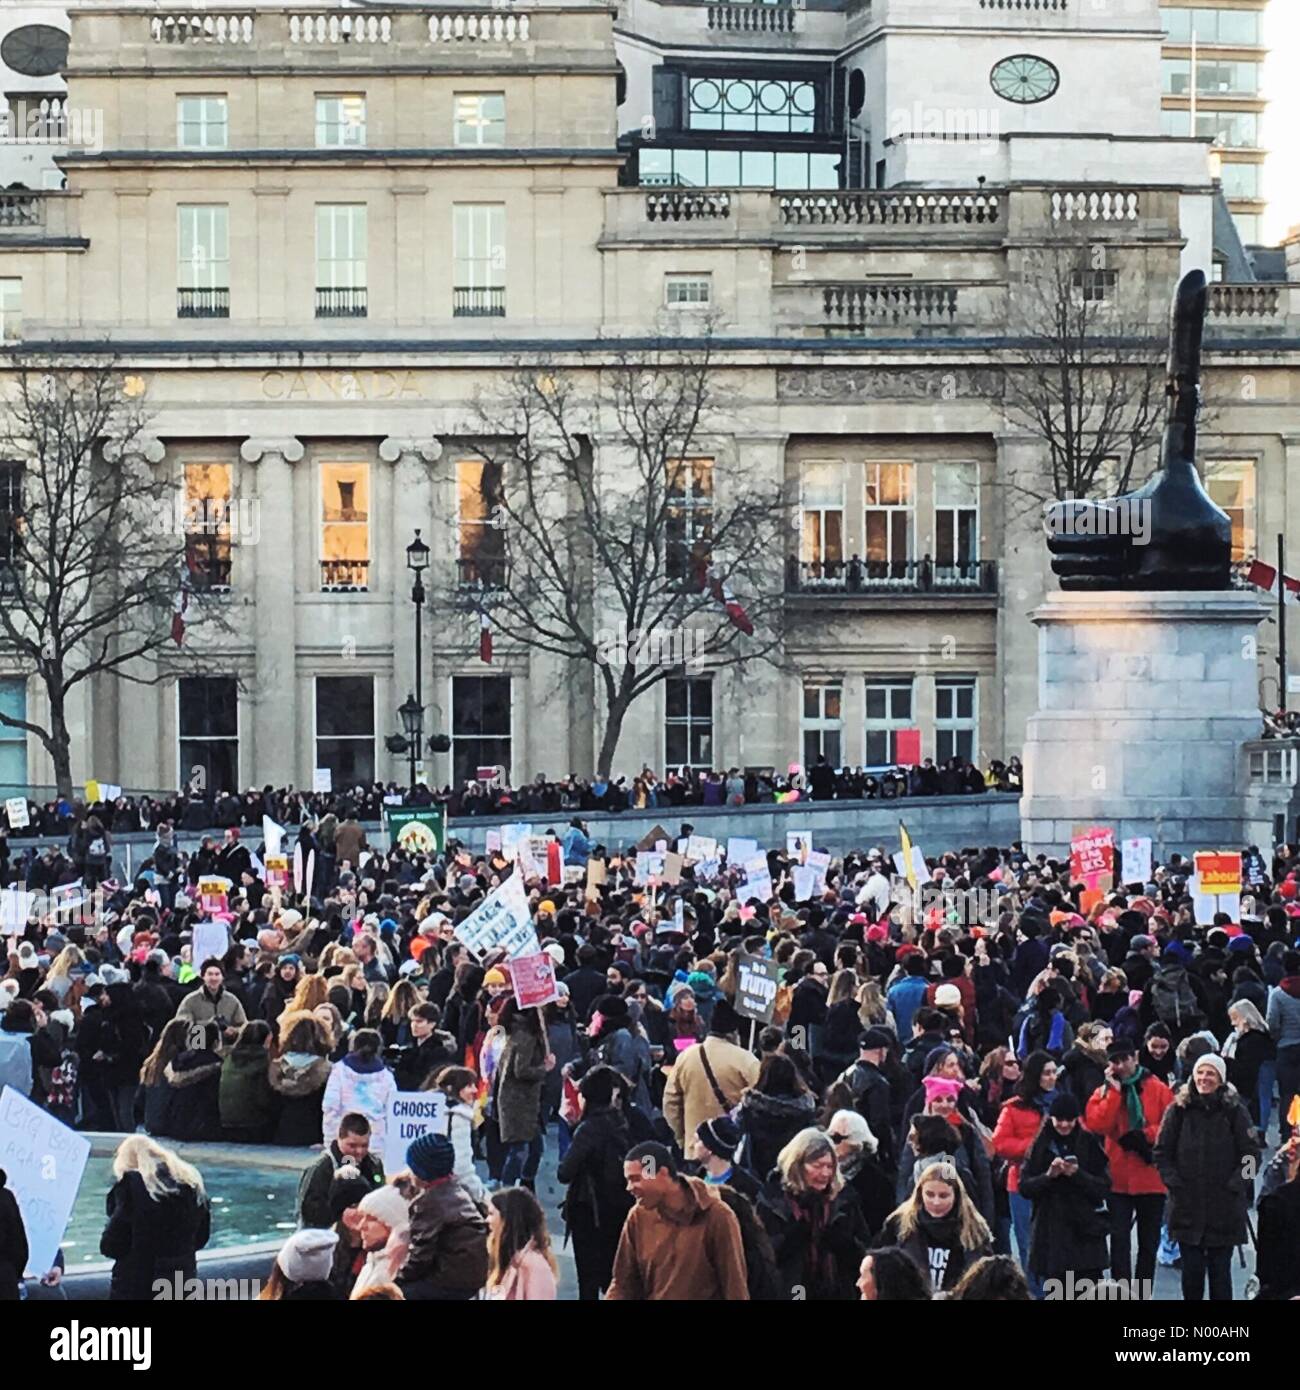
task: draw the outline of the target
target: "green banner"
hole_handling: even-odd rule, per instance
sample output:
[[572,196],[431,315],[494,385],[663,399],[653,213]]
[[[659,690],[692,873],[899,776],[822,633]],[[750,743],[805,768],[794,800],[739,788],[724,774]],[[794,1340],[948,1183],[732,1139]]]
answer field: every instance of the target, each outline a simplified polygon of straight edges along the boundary
[[401,847],[412,853],[435,854],[443,851],[446,844],[446,823],[445,806],[424,808],[384,808],[385,823],[392,845]]

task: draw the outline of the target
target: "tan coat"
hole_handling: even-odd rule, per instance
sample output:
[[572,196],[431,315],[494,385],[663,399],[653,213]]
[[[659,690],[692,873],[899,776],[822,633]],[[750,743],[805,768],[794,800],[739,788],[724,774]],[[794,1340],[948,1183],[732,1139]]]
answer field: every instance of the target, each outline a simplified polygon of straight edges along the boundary
[[[663,1108],[665,1117],[683,1151],[701,1123],[719,1116],[739,1103],[742,1093],[756,1082],[760,1067],[758,1060],[747,1050],[718,1036],[710,1036],[700,1044],[681,1053],[672,1069],[664,1094]],[[725,1107],[720,1104],[703,1066],[701,1054],[706,1048],[709,1065],[727,1102]]]
[[717,1191],[698,1178],[679,1178],[676,1197],[652,1209],[638,1202],[626,1218],[615,1258],[613,1279],[605,1296],[608,1301],[747,1301],[749,1297],[745,1257],[739,1222]]

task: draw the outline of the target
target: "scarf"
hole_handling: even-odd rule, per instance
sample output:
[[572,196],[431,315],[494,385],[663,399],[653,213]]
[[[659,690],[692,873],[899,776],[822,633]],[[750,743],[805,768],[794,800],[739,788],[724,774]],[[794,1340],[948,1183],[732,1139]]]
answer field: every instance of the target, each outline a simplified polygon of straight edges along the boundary
[[835,1273],[833,1256],[823,1243],[832,1205],[832,1201],[828,1194],[809,1192],[790,1195],[789,1206],[795,1221],[808,1223],[810,1228],[809,1241],[809,1268],[822,1286],[828,1287],[833,1283]]
[[1145,1068],[1139,1066],[1131,1077],[1120,1080],[1125,1101],[1130,1129],[1134,1131],[1141,1131],[1145,1126],[1145,1118],[1139,1092],[1142,1081],[1150,1074]]

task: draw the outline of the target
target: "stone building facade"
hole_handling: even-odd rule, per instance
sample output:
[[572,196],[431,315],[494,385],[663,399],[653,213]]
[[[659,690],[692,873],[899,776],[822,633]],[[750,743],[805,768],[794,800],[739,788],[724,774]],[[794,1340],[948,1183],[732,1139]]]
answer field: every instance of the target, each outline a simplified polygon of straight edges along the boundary
[[[100,4],[72,12],[67,103],[103,114],[103,147],[63,155],[66,190],[0,194],[0,280],[16,288],[23,344],[74,356],[111,346],[149,415],[148,459],[176,482],[179,515],[214,506],[223,525],[193,538],[205,580],[224,591],[232,633],[191,639],[204,671],[144,688],[95,680],[74,707],[74,774],[143,789],[173,788],[200,767],[214,784],[310,783],[316,767],[341,780],[406,776],[406,760],[384,748],[416,676],[408,546],[417,527],[432,549],[423,634],[424,733],[448,733],[453,750],[423,760],[431,783],[499,764],[513,778],[592,771],[601,733],[590,673],[498,640],[490,666],[479,659],[479,618],[463,591],[484,577],[494,507],[468,426],[474,403],[525,360],[582,379],[593,393],[627,341],[688,340],[710,323],[717,386],[734,404],[730,427],[701,442],[701,453],[791,490],[789,544],[775,560],[788,617],[781,663],[674,675],[632,706],[615,762],[622,772],[677,763],[783,767],[824,753],[838,765],[892,761],[903,730],[918,729],[925,756],[1014,754],[1036,704],[1035,635],[1027,617],[1046,586],[1044,545],[1019,483],[1041,472],[1043,445],[1004,409],[1005,371],[1036,260],[1059,244],[1097,249],[1107,270],[1078,289],[1160,324],[1179,271],[1212,264],[1216,196],[1203,141],[1162,135],[1158,0],[1108,7],[984,0],[809,0],[806,6],[625,0],[621,6],[561,2],[534,5],[248,6],[186,11]],[[1300,509],[1287,480],[1300,443],[1300,242],[1287,250],[1291,281],[1216,285],[1207,340],[1213,420],[1202,449],[1213,493],[1231,512],[1244,558]],[[48,785],[52,771],[39,743],[0,729],[0,785]],[[0,708],[41,717],[40,686],[0,650]],[[595,468],[618,472],[614,430],[593,439]],[[1278,703],[1267,633],[1260,656],[1261,700]],[[22,506],[11,469],[0,510]]]

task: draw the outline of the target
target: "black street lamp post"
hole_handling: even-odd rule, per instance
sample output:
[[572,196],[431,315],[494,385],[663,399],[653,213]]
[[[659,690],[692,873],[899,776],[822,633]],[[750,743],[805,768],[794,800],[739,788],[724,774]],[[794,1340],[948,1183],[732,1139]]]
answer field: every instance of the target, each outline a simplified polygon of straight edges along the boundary
[[407,700],[399,707],[398,712],[407,744],[410,766],[410,787],[413,792],[416,785],[416,764],[420,754],[422,736],[423,708],[413,694],[408,694]]
[[[422,701],[422,610],[426,596],[421,576],[429,564],[430,548],[421,539],[420,531],[417,527],[413,541],[406,549],[407,565],[413,576],[412,601],[415,606],[415,683],[414,694],[398,713],[402,715],[404,728],[411,740],[410,761],[410,777],[412,790],[416,783],[416,764],[421,755],[423,706]],[[416,712],[413,725],[408,725],[406,710],[413,706]]]

